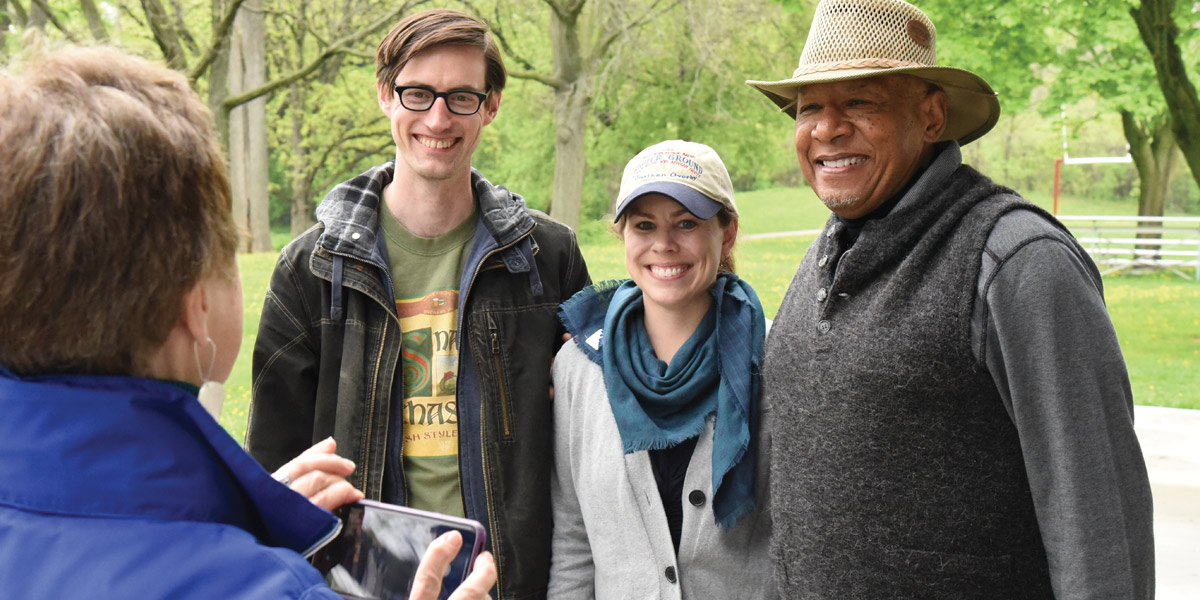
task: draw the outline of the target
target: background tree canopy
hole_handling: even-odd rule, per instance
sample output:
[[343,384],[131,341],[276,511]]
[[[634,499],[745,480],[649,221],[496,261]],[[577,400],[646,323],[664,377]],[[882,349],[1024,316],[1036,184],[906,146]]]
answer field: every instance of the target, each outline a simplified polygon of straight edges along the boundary
[[[53,43],[108,43],[166,62],[190,75],[198,92],[207,97],[231,157],[240,215],[257,251],[270,246],[266,224],[296,233],[311,225],[316,204],[333,185],[394,155],[390,132],[376,102],[373,66],[374,47],[394,22],[414,11],[441,5],[470,12],[489,22],[499,38],[511,76],[498,119],[486,130],[474,162],[490,179],[524,195],[528,203],[588,232],[611,205],[624,163],[640,149],[662,139],[681,138],[705,142],[722,154],[740,191],[802,184],[791,143],[792,123],[743,80],[785,78],[796,65],[816,1],[806,0],[412,0],[387,4],[355,0],[0,0],[0,50],[3,60]],[[939,62],[974,70],[1000,91],[1004,114],[993,133],[963,149],[966,161],[1029,196],[1048,194],[1065,139],[1073,156],[1132,154],[1134,164],[1079,166],[1064,172],[1064,192],[1128,203],[1129,214],[1200,213],[1200,107],[1194,91],[1200,56],[1200,4],[1170,0],[1087,0],[1067,4],[1035,0],[924,0],[917,3],[939,27]]]

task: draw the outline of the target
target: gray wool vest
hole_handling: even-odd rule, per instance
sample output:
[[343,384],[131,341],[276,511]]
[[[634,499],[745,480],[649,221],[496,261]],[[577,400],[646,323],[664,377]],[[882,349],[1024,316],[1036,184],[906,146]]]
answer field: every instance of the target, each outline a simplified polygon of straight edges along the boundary
[[771,491],[776,529],[772,544],[781,598],[905,598],[986,599],[1053,598],[1047,566],[1016,431],[988,374],[975,359],[970,343],[970,323],[984,244],[998,217],[1019,207],[1044,212],[963,165],[924,198],[908,198],[887,216],[867,222],[854,246],[847,252],[835,217],[807,253],[785,297],[767,342],[764,369],[765,400],[773,413]]

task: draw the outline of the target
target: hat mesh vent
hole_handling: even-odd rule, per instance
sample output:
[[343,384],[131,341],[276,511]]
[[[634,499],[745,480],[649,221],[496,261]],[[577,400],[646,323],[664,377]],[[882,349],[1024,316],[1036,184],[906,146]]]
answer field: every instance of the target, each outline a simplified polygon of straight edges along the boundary
[[[877,0],[827,0],[821,4],[810,29],[810,37],[805,46],[795,76],[824,71],[863,67],[936,66],[936,33],[932,22],[915,7],[907,3],[895,1],[884,3]],[[922,46],[914,40],[911,27],[915,27],[919,33],[921,25],[926,29],[928,45]]]

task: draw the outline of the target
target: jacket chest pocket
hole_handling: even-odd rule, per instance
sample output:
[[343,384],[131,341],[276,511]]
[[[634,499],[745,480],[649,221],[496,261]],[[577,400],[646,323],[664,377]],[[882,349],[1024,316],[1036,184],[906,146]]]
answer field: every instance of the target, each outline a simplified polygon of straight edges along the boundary
[[480,378],[485,425],[504,443],[526,434],[548,436],[550,423],[549,380],[550,366],[557,344],[558,330],[557,305],[548,303],[512,308],[482,308],[473,313],[470,324],[471,348]]

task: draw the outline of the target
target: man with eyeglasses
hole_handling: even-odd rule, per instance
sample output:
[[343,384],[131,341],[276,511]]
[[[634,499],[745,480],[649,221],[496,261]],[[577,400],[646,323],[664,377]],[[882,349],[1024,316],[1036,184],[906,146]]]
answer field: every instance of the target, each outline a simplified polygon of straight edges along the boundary
[[485,525],[498,571],[497,598],[545,596],[550,557],[551,408],[548,381],[551,361],[562,341],[557,305],[591,282],[572,230],[525,206],[521,197],[487,181],[470,163],[483,129],[497,116],[506,75],[500,53],[485,24],[460,12],[430,9],[399,22],[379,45],[376,62],[378,104],[389,120],[396,158],[335,187],[316,209],[319,223],[284,248],[268,289],[254,351],[254,385],[246,448],[272,471],[318,441],[333,436],[339,454],[357,463],[350,481],[370,498],[476,519]]

